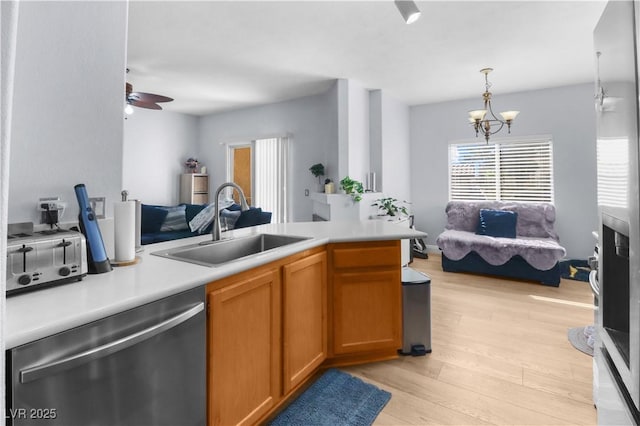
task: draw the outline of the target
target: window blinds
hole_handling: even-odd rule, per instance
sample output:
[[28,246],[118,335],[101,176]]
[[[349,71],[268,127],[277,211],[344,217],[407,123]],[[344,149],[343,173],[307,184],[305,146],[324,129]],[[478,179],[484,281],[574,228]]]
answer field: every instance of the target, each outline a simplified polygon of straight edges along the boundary
[[538,140],[501,142],[489,144],[479,143],[449,145],[449,196],[450,200],[493,200],[516,201],[553,202],[553,156],[551,139]]
[[626,208],[627,204],[628,174],[629,160],[629,146],[628,139],[620,138],[603,138],[597,140],[597,193],[598,205]]
[[255,141],[255,149],[254,204],[262,208],[263,210],[272,212],[272,223],[283,223],[288,221],[287,212],[288,158],[289,141],[288,137],[278,138],[260,139]]

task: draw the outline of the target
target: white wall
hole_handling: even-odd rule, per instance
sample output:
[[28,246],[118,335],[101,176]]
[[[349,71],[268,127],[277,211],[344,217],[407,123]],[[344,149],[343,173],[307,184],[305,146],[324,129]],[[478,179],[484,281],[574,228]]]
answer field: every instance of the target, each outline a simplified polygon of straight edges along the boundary
[[369,90],[356,81],[348,80],[348,170],[347,174],[353,179],[364,183],[367,175],[370,171],[370,161],[369,112]]
[[129,191],[130,198],[140,199],[144,204],[175,205],[179,200],[179,175],[185,171],[184,162],[190,157],[201,158],[198,149],[198,117],[180,113],[134,108],[134,113],[126,118],[124,127],[123,166],[123,188]]
[[73,187],[79,183],[85,183],[90,197],[106,196],[109,215],[112,202],[118,199],[121,188],[122,163],[123,107],[125,76],[127,2],[21,2],[18,26],[14,106],[13,113],[8,222],[38,221],[37,200],[44,196],[59,196],[69,204],[63,220],[75,220],[77,216],[77,203]]
[[[494,93],[494,109],[498,111],[513,109],[522,111],[512,127],[512,136],[551,134],[553,138],[554,163],[555,203],[557,212],[556,229],[560,237],[560,242],[567,250],[568,257],[585,259],[592,253],[594,242],[591,232],[597,229],[596,180],[596,148],[595,115],[592,84],[584,84],[534,91],[509,94]],[[429,234],[427,243],[435,245],[435,240],[446,224],[445,207],[448,200],[448,142],[473,138],[474,133],[467,120],[467,111],[479,108],[482,98],[478,98],[412,107],[410,112],[411,186],[413,209],[416,215],[416,228]]]
[[378,190],[383,192],[386,196],[396,198],[401,201],[411,201],[410,162],[411,155],[410,151],[409,120],[409,106],[395,99],[382,90],[381,97],[381,159],[381,171],[371,170],[377,172]]
[[211,179],[211,192],[226,180],[226,143],[255,140],[261,138],[283,136],[288,134],[292,135],[291,160],[290,198],[292,206],[291,221],[310,221],[312,217],[312,199],[304,195],[305,188],[314,191],[317,186],[317,180],[309,170],[310,165],[322,163],[326,166],[329,176],[335,180],[333,173],[337,171],[334,152],[337,151],[337,131],[335,124],[337,114],[336,87],[324,93],[288,101],[200,117],[199,140],[198,152],[207,166]]
[[381,89],[370,90],[369,97],[369,116],[370,128],[369,132],[370,140],[370,171],[376,173],[376,182],[370,184],[370,188],[375,186],[377,192],[383,190],[382,180],[383,160],[383,107],[382,102],[383,94]]

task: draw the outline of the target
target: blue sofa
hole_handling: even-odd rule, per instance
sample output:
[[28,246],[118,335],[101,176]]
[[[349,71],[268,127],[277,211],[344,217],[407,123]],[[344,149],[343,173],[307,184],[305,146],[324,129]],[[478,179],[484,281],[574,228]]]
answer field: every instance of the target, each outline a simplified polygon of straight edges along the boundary
[[[142,204],[141,209],[141,244],[144,245],[201,235],[199,232],[192,232],[189,227],[189,222],[208,205],[204,204],[180,204],[176,206],[165,206]],[[271,222],[271,212],[265,212],[260,208],[252,207],[247,211],[242,212],[239,205],[233,204],[220,214],[227,217],[234,217],[226,223],[234,222],[230,228],[235,229],[264,224]],[[202,234],[210,233],[213,225],[209,225]]]
[[447,222],[446,229],[437,237],[437,245],[442,251],[442,269],[447,272],[468,272],[489,275],[497,275],[513,278],[540,282],[546,285],[559,287],[561,276],[558,262],[566,255],[566,251],[559,243],[559,238],[554,229],[555,217],[555,206],[549,203],[532,203],[501,201],[450,201],[446,206]]

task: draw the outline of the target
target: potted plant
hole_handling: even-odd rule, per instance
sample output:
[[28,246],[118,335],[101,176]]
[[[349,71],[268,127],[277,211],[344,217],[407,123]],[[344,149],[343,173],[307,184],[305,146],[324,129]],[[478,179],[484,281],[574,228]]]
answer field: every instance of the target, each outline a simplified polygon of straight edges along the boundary
[[364,192],[363,184],[361,182],[352,179],[348,176],[347,176],[341,180],[340,184],[345,193],[351,196],[354,202],[359,202],[362,198],[361,194],[365,193]]
[[324,189],[324,187],[321,180],[321,177],[325,175],[325,168],[323,164],[322,163],[318,163],[313,165],[309,168],[309,169],[313,175],[314,176],[318,178],[318,184],[319,192],[322,192]]
[[196,158],[192,157],[191,157],[186,160],[185,164],[188,173],[197,173],[197,169],[199,164],[199,162]]
[[408,210],[403,204],[407,202],[400,202],[396,199],[391,197],[377,199],[372,205],[378,207],[379,215],[384,216],[391,216],[393,217],[403,215],[408,215]]

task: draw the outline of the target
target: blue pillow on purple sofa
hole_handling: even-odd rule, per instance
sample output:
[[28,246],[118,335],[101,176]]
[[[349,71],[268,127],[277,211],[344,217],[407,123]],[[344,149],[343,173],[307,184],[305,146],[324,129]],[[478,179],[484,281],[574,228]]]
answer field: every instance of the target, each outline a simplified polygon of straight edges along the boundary
[[476,234],[497,237],[512,238],[516,238],[517,212],[502,210],[480,209],[480,216]]

